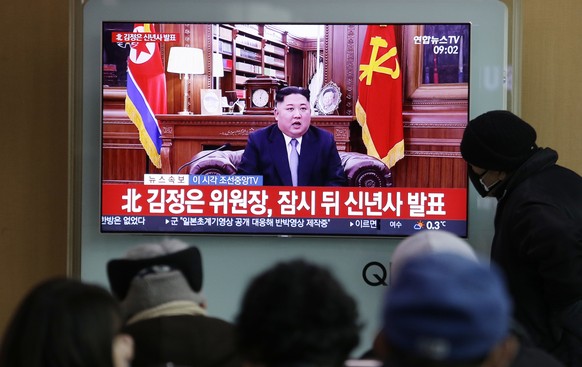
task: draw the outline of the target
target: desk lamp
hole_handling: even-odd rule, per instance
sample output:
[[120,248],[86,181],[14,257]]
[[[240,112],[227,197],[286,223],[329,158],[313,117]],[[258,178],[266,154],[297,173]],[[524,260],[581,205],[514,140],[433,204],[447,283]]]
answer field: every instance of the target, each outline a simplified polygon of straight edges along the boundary
[[171,47],[170,49],[167,70],[168,72],[177,73],[184,76],[183,80],[184,92],[184,110],[178,113],[181,115],[190,115],[193,113],[188,110],[188,85],[189,75],[198,74],[204,74],[204,66],[203,53],[202,49],[187,47]]

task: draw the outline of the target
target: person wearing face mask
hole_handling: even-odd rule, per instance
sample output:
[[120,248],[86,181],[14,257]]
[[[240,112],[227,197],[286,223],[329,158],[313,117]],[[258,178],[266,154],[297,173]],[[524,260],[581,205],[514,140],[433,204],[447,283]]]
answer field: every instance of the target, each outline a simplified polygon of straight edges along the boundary
[[550,148],[541,148],[536,145],[536,132],[533,127],[509,111],[497,110],[482,114],[469,122],[464,132],[460,147],[463,158],[469,164],[468,175],[481,197],[493,197],[498,199],[494,223],[495,231],[491,249],[491,260],[497,263],[505,273],[510,293],[515,303],[514,316],[527,330],[536,344],[554,355],[568,366],[582,366],[582,178],[576,173],[557,164],[558,153]]

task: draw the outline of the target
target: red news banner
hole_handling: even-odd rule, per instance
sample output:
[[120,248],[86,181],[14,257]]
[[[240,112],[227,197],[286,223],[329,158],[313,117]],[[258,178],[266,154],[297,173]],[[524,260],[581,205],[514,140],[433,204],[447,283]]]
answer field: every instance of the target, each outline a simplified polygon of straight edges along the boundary
[[467,190],[465,189],[381,188],[325,187],[228,186],[186,186],[176,187],[135,184],[102,184],[102,215],[181,216],[226,217],[325,218],[407,219],[466,220]]

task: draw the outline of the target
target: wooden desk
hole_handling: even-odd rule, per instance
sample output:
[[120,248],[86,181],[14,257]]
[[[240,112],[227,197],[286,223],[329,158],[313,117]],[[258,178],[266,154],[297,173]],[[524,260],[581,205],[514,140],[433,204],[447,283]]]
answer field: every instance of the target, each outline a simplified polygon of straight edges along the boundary
[[[192,159],[193,155],[205,149],[214,149],[226,143],[230,143],[233,149],[243,149],[246,145],[248,134],[256,130],[267,126],[275,122],[273,115],[220,115],[214,116],[192,115],[188,116],[171,114],[157,115],[162,132],[162,144],[161,153],[162,173],[171,174],[183,164]],[[353,116],[330,116],[312,116],[312,124],[331,132],[334,136],[339,151],[350,151],[350,123],[355,120]]]

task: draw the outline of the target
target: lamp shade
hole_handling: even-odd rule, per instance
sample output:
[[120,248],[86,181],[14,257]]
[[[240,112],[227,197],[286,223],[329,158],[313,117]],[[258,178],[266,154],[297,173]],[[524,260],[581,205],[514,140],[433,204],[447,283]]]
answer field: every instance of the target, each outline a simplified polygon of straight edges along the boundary
[[212,56],[212,76],[217,77],[223,77],[224,75],[224,71],[222,54],[218,53],[213,53]]
[[187,47],[171,47],[170,50],[167,68],[168,72],[183,74],[204,74],[204,66],[203,53],[202,49]]

